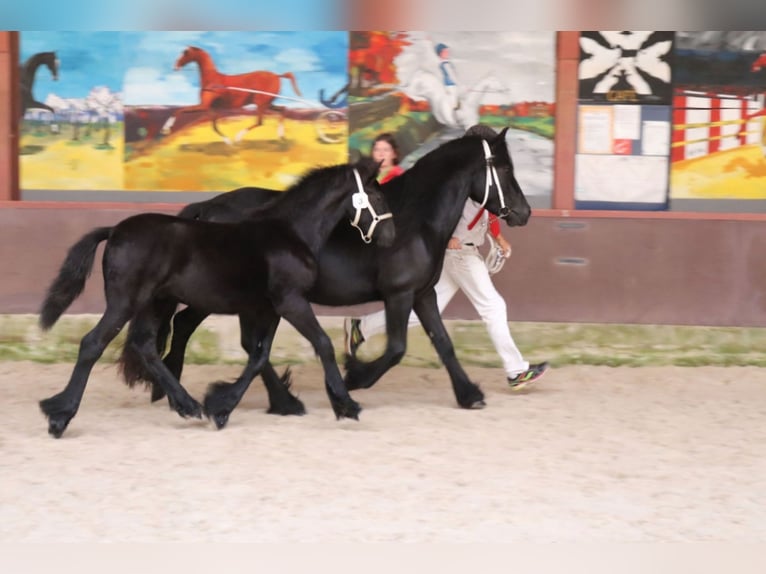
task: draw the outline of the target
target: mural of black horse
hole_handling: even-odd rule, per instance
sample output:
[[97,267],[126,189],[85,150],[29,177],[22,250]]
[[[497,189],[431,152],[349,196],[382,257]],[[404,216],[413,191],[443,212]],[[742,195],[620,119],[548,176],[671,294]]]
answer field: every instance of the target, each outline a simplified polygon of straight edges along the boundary
[[28,109],[35,108],[44,109],[49,111],[53,114],[55,110],[46,104],[35,100],[33,93],[33,89],[35,77],[38,68],[43,65],[47,66],[51,73],[54,80],[58,81],[59,65],[59,61],[54,51],[48,52],[39,52],[28,58],[24,64],[20,66],[20,74],[19,72],[21,94],[20,119],[22,119]]

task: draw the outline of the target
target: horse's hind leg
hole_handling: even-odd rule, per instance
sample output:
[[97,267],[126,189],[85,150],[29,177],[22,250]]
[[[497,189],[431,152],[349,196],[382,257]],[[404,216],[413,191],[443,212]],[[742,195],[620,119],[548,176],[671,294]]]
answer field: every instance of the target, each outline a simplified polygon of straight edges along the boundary
[[39,406],[49,421],[48,431],[50,435],[56,438],[60,438],[79,408],[89,375],[93,366],[100,357],[107,346],[120,331],[131,316],[128,307],[117,308],[108,304],[104,314],[95,327],[83,337],[81,341],[77,360],[68,384],[63,391],[49,398],[40,401]]
[[310,341],[323,366],[325,375],[325,387],[334,412],[338,419],[345,417],[358,420],[361,409],[360,405],[350,397],[335,359],[335,352],[330,338],[321,327],[308,301],[300,295],[292,294],[284,297],[277,307],[277,312],[293,325],[301,335]]
[[262,309],[257,315],[242,321],[242,325],[251,325],[250,335],[248,361],[240,377],[233,383],[217,382],[210,385],[204,401],[205,414],[214,421],[219,430],[227,424],[230,415],[239,403],[253,379],[259,372],[268,359],[276,330],[278,326],[280,318],[273,310]]
[[454,347],[448,334],[438,309],[435,291],[431,291],[422,295],[414,301],[414,309],[421,323],[449,374],[454,392],[458,403],[463,408],[478,409],[485,407],[484,395],[479,386],[472,382],[461,366],[455,354]]
[[182,417],[192,417],[201,418],[201,405],[189,395],[161,360],[157,347],[157,335],[160,321],[164,318],[160,312],[164,304],[158,301],[141,312],[133,319],[133,336],[130,343],[133,347],[133,351],[140,357],[144,368],[154,382],[160,386],[167,395],[170,407]]
[[268,394],[269,406],[267,413],[271,414],[286,415],[302,415],[306,413],[305,405],[294,395],[290,391],[290,374],[289,367],[281,378],[269,361],[264,364],[261,375]]
[[[191,307],[189,307],[173,315],[173,329],[170,349],[163,361],[165,365],[176,380],[180,380],[183,368],[186,348],[190,337],[209,314]],[[160,385],[153,384],[152,393],[152,402],[156,401],[165,396],[165,392]]]
[[[260,374],[268,394],[269,402],[269,407],[267,411],[269,414],[290,415],[303,415],[306,411],[302,402],[290,392],[289,368],[281,378],[267,359],[263,366]],[[239,315],[241,339],[241,345],[249,356],[254,342],[252,336],[256,329],[246,315]],[[274,320],[278,323],[279,317],[274,314]],[[263,314],[259,318],[263,320]]]

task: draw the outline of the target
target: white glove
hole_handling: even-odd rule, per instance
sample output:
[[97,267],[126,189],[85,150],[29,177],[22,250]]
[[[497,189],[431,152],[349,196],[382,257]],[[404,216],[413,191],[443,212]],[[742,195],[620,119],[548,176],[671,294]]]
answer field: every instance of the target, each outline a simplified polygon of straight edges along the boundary
[[500,246],[491,234],[487,234],[490,248],[485,260],[485,264],[490,275],[494,275],[500,271],[511,254],[510,250],[506,253]]

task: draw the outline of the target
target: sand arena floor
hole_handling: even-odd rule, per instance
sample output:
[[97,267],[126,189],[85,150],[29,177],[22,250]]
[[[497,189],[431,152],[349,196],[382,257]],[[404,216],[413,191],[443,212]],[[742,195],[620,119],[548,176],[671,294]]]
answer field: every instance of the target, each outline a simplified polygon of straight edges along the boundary
[[[183,420],[163,404],[149,404],[148,392],[123,386],[113,365],[96,365],[80,409],[61,440],[51,439],[36,402],[63,389],[72,365],[0,362],[1,415],[0,448],[0,538],[5,542],[140,541],[459,541],[482,542],[542,541],[764,541],[766,533],[766,370],[753,367],[651,368],[564,367],[550,371],[532,391],[511,394],[496,369],[469,367],[468,372],[487,394],[488,407],[480,412],[457,409],[445,370],[398,366],[373,389],[353,393],[365,408],[359,422],[334,419],[315,363],[295,367],[295,390],[309,409],[305,417],[279,417],[265,414],[266,397],[260,383],[254,384],[224,430],[217,432],[209,421]],[[199,399],[209,381],[234,379],[239,366],[187,366],[183,383]]]

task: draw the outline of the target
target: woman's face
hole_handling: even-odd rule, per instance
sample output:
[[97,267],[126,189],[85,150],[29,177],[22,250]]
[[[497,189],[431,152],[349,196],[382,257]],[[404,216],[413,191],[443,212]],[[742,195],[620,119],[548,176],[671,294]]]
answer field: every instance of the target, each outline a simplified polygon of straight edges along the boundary
[[375,143],[372,149],[372,158],[378,162],[382,162],[381,168],[391,168],[394,164],[396,158],[396,154],[392,146],[388,142],[380,140]]

